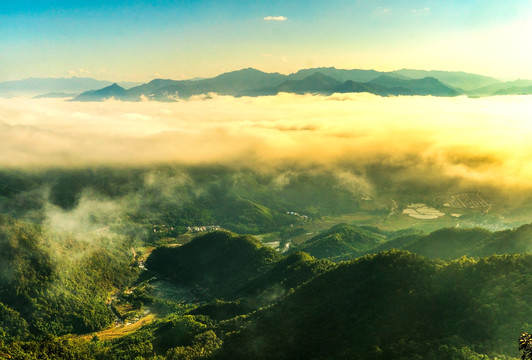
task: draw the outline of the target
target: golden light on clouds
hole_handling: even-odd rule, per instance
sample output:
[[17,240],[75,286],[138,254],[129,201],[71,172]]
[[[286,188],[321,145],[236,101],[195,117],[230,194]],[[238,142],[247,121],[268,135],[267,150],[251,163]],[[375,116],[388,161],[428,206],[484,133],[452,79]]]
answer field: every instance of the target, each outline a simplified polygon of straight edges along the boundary
[[[532,172],[532,147],[529,141],[532,136],[532,125],[529,120],[532,109],[532,98],[526,96],[480,98],[382,97],[366,94],[337,94],[330,96],[280,94],[274,97],[240,98],[211,95],[173,103],[108,101],[100,103],[67,102],[56,100],[0,99],[0,166],[5,168],[45,167],[52,166],[67,167],[93,165],[145,165],[155,163],[217,163],[265,166],[279,162],[331,165],[344,162],[370,164],[374,161],[403,164],[416,168],[435,168],[443,174],[481,181],[503,181],[509,186],[527,184]],[[415,161],[406,161],[414,156]]]

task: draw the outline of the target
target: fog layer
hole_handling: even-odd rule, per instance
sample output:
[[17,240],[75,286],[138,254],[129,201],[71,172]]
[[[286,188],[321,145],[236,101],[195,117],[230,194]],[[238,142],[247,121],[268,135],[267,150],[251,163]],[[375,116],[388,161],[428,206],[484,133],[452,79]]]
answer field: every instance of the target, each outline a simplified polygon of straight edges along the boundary
[[173,103],[149,102],[67,102],[59,100],[0,99],[0,168],[14,168],[79,167],[97,165],[146,165],[154,163],[216,163],[263,167],[270,164],[287,163],[330,165],[346,162],[359,164],[365,168],[374,164],[403,167],[424,174],[438,174],[489,183],[493,182],[507,186],[526,186],[532,173],[530,137],[532,139],[532,97],[453,98],[433,97],[381,97],[365,94],[357,94],[324,96],[281,94],[273,97],[239,98],[212,95]]

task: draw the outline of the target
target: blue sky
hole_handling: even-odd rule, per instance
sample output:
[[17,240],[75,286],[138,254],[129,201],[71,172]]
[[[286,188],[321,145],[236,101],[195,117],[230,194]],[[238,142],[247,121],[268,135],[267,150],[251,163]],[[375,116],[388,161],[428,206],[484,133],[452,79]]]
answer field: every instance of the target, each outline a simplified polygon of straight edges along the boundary
[[304,67],[329,66],[386,70],[402,68],[461,70],[506,78],[532,78],[532,52],[528,37],[532,32],[532,0],[416,1],[412,0],[350,1],[337,0],[323,1],[102,1],[0,1],[0,81],[32,77],[86,76],[112,80],[146,81],[158,76],[177,79],[211,75],[251,66],[266,71],[291,72]]

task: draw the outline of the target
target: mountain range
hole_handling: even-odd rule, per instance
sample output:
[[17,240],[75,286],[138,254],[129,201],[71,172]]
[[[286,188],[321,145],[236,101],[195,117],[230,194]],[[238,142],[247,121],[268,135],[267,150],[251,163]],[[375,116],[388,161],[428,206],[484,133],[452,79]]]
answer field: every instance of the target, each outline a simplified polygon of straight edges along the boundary
[[[31,78],[20,80],[0,82],[0,97],[34,96],[55,98],[60,97],[70,97],[78,95],[83,92],[109,86],[113,83],[110,81],[98,80],[91,78],[72,77],[68,78]],[[133,82],[119,82],[123,87],[131,87],[140,84]]]
[[196,80],[184,80],[156,79],[149,82],[129,89],[118,89],[116,84],[94,91],[82,93],[72,100],[79,101],[101,101],[112,97],[120,100],[137,101],[143,98],[159,101],[175,101],[179,99],[186,99],[192,96],[213,93],[232,96],[263,96],[274,95],[282,92],[298,94],[318,94],[329,95],[335,93],[357,93],[364,92],[384,96],[410,95],[453,96],[463,95],[474,96],[507,95],[532,93],[532,82],[523,81],[513,82],[503,82],[491,77],[462,72],[412,70],[406,69],[388,72],[355,69],[349,70],[330,67],[303,69],[288,75],[277,73],[267,73],[251,68],[225,73],[213,78]]
[[289,252],[303,251],[318,259],[325,259],[336,262],[352,259],[363,255],[372,254],[393,249],[398,249],[412,252],[430,259],[439,259],[450,260],[457,259],[463,256],[472,257],[484,257],[496,254],[515,254],[532,252],[532,245],[530,241],[532,233],[532,225],[523,225],[515,229],[493,232],[480,228],[461,229],[457,228],[443,228],[427,234],[411,229],[403,230],[385,235],[380,234],[373,229],[364,228],[345,224],[339,224],[298,245],[291,245]]
[[305,69],[290,75],[284,75],[277,73],[266,73],[252,68],[248,68],[223,74],[210,79],[177,81],[165,79],[156,79],[146,84],[127,89],[118,89],[116,84],[94,91],[85,92],[74,98],[75,101],[97,101],[112,98],[129,101],[137,101],[143,98],[160,101],[174,101],[179,98],[185,99],[195,95],[214,93],[221,95],[240,96],[261,96],[274,95],[282,92],[300,94],[322,94],[326,95],[337,93],[366,92],[382,96],[397,95],[419,95],[452,96],[463,94],[462,90],[453,88],[432,77],[413,79],[395,73],[382,73],[371,70],[340,70],[332,68]]
[[145,84],[131,83],[114,83],[87,78],[29,79],[16,81],[0,82],[0,97],[25,96],[48,97],[52,98],[69,97],[75,101],[101,101],[111,98],[127,101],[137,101],[144,99],[159,101],[175,101],[179,99],[186,99],[192,96],[213,93],[232,96],[262,96],[273,95],[283,92],[299,94],[322,94],[364,92],[382,96],[411,95],[452,96],[465,95],[474,97],[500,95],[521,95],[532,94],[532,80],[502,81],[492,77],[463,72],[404,69],[387,72],[372,70],[350,69],[337,69],[333,67],[303,69],[291,74],[269,73],[250,68],[224,73],[215,77],[185,80],[155,79]]

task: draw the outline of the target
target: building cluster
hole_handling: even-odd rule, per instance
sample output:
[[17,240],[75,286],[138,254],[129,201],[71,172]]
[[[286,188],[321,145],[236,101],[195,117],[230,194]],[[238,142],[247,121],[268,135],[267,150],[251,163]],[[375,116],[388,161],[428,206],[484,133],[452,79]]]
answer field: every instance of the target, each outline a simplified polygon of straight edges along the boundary
[[291,211],[287,211],[287,215],[290,215],[295,216],[301,219],[302,220],[306,221],[310,218],[306,215],[302,215],[296,212]]
[[193,233],[200,232],[206,232],[219,230],[223,229],[220,226],[216,225],[208,225],[204,226],[199,226],[187,227],[187,229],[188,231]]

